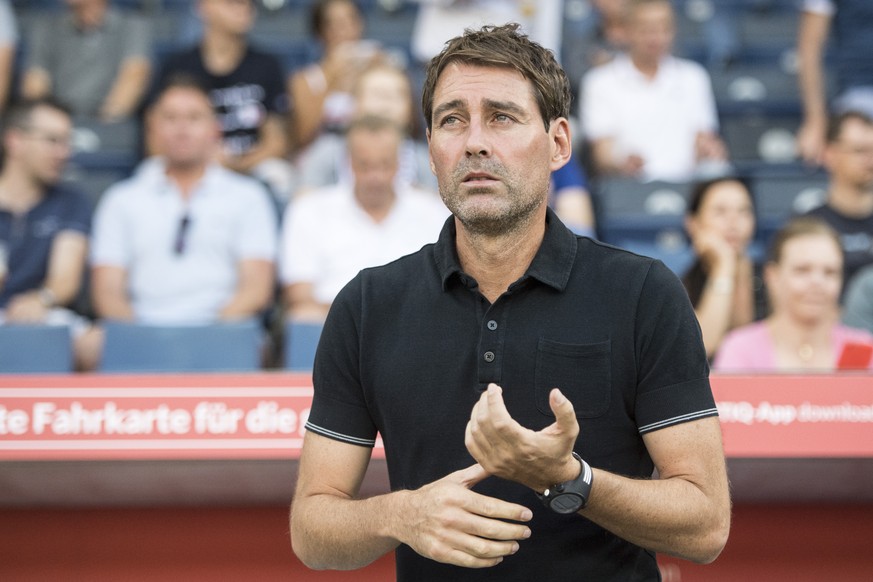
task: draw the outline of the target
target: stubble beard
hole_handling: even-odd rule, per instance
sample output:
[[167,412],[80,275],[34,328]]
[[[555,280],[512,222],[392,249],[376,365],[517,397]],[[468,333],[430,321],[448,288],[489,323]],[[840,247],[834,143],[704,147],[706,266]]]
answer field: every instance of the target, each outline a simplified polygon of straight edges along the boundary
[[[453,172],[448,185],[440,184],[440,194],[446,206],[471,235],[488,237],[503,236],[522,230],[529,224],[544,201],[545,195],[536,194],[536,186],[508,174],[502,165],[489,160],[482,160],[475,162],[467,162],[460,164]],[[499,179],[507,190],[496,202],[492,200],[486,205],[476,200],[477,196],[495,196],[494,189],[486,187],[466,189],[465,193],[461,194],[461,186],[465,175],[473,171],[487,173]]]

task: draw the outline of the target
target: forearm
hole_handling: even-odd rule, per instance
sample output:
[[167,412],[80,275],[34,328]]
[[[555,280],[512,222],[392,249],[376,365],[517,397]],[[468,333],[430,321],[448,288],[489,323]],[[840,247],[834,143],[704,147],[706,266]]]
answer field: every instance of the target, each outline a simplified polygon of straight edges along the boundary
[[108,121],[129,117],[138,105],[146,89],[151,69],[147,60],[138,60],[124,64],[114,84],[103,103],[101,110],[102,117]]
[[363,567],[396,548],[400,542],[389,534],[390,524],[397,513],[394,507],[395,503],[404,492],[396,492],[365,499],[352,499],[329,494],[312,495],[301,499],[295,498],[291,511],[290,521],[292,546],[296,555],[311,569],[326,569],[349,570]]
[[102,297],[98,299],[95,296],[95,310],[100,318],[118,321],[134,321],[135,315],[132,305],[126,297]]
[[718,555],[726,542],[728,528],[719,503],[694,483],[681,478],[642,480],[629,479],[595,469],[589,504],[580,513],[587,518],[625,540],[647,549],[702,563],[712,562]]
[[707,356],[713,356],[730,326],[733,307],[733,289],[734,281],[732,277],[726,276],[710,277],[705,286],[695,311],[702,334]]
[[798,57],[799,61],[798,76],[804,112],[804,120],[809,123],[825,124],[827,112],[824,89],[823,52],[829,26],[829,18],[824,16],[805,13],[802,17],[798,35]]

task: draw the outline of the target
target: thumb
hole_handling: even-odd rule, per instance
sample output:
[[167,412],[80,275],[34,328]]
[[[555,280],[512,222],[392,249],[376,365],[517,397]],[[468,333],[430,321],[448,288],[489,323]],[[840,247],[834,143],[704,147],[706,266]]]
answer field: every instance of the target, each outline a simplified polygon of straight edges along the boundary
[[554,388],[550,393],[549,398],[550,407],[556,418],[556,424],[558,429],[563,432],[573,432],[578,425],[573,404],[563,394],[558,388]]
[[479,464],[477,463],[465,468],[451,473],[444,478],[447,480],[459,484],[467,488],[471,488],[486,478],[491,475]]

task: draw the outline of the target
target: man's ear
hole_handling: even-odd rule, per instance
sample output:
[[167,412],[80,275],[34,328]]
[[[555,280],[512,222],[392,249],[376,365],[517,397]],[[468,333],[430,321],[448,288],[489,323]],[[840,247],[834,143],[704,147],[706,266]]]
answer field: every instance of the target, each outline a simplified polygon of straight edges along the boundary
[[571,132],[569,124],[566,118],[561,117],[550,122],[549,133],[552,144],[552,155],[550,161],[550,169],[554,171],[564,166],[570,159],[572,152],[572,145]]

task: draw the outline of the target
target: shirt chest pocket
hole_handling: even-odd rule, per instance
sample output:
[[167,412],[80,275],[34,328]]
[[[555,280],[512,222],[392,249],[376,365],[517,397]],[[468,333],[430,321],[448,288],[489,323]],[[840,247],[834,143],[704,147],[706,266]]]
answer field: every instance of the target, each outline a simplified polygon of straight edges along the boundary
[[594,418],[605,414],[609,407],[611,396],[611,346],[609,340],[591,344],[571,344],[540,338],[537,349],[535,379],[536,403],[539,411],[549,416],[554,416],[549,405],[549,393],[554,388],[558,388],[572,403],[578,418]]

